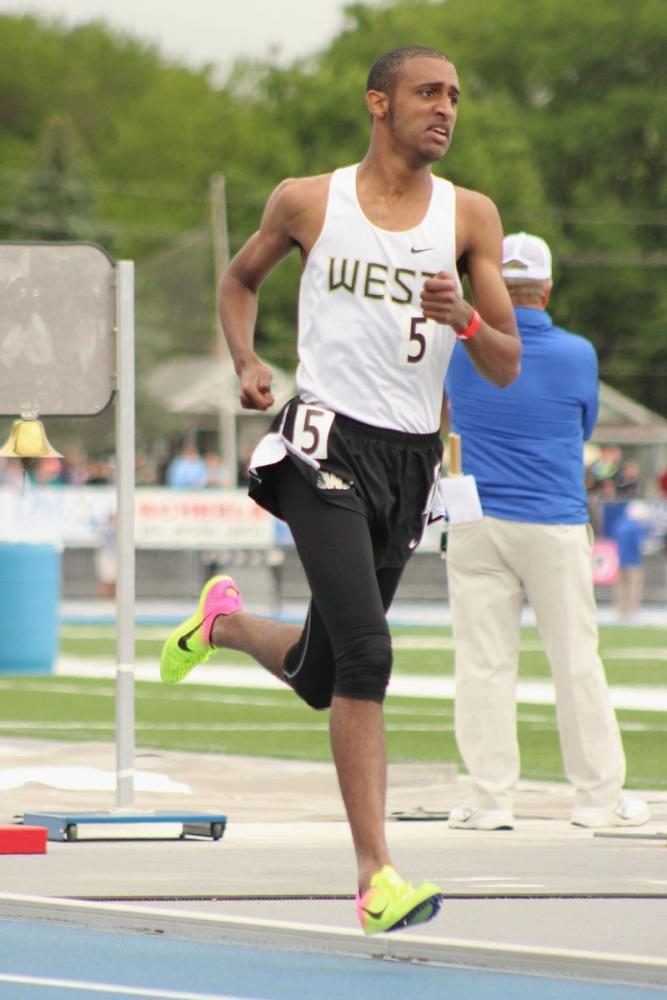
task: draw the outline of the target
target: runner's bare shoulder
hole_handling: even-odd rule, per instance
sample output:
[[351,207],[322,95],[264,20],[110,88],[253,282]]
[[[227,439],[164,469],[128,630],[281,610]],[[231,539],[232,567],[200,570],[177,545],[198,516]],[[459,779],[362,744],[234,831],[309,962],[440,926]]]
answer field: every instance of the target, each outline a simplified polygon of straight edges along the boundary
[[456,214],[457,258],[461,258],[467,252],[485,243],[489,238],[494,242],[502,239],[502,225],[497,207],[491,198],[477,191],[456,186]]
[[456,193],[457,217],[461,212],[465,219],[469,218],[473,221],[496,220],[499,216],[498,210],[493,200],[483,193],[456,185],[455,189]]
[[324,218],[331,173],[307,177],[285,179],[278,186],[271,197],[272,206],[283,222],[284,227],[295,241],[307,252],[313,244],[322,227]]

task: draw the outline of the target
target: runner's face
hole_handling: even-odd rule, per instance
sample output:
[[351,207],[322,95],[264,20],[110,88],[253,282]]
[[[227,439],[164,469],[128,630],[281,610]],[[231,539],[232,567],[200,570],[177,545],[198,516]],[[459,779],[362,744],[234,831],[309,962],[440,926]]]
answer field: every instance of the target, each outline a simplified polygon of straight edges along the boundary
[[459,80],[454,66],[445,60],[423,57],[416,57],[405,62],[389,102],[389,122],[395,142],[404,147],[408,147],[426,162],[435,162],[445,155],[449,147],[456,119],[459,96]]

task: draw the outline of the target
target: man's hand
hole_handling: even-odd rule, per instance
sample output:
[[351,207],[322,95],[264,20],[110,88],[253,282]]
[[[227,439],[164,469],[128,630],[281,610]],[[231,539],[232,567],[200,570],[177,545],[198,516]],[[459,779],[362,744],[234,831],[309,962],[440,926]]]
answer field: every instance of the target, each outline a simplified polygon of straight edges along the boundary
[[240,374],[240,399],[242,408],[264,411],[274,404],[274,397],[271,391],[272,371],[267,365],[258,360],[246,366]]
[[440,272],[432,278],[426,278],[421,293],[421,308],[424,316],[440,324],[450,325],[456,329],[465,329],[469,321],[468,315],[470,308],[466,304],[459,291],[458,283],[455,277],[444,272]]

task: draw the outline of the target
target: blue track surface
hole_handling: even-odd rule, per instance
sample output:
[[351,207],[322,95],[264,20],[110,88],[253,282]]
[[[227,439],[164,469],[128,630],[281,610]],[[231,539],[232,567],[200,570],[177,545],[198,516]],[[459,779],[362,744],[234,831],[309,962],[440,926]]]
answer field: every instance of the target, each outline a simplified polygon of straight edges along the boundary
[[412,997],[446,998],[459,996],[477,1000],[611,1000],[648,1000],[665,992],[645,987],[606,984],[399,962],[286,951],[275,951],[153,937],[146,935],[69,928],[30,921],[0,920],[0,997],[7,1000],[88,1000],[95,998],[161,997],[173,1000],[203,1000],[207,998],[251,998],[261,1000],[408,1000]]

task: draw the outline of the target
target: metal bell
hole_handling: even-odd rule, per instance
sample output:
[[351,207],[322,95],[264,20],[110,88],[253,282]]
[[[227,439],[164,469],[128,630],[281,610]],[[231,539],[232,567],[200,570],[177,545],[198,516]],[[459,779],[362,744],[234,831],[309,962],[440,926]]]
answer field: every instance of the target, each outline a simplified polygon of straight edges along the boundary
[[24,458],[63,457],[59,452],[52,447],[46,435],[42,422],[37,419],[19,419],[14,422],[9,437],[0,450],[0,457]]

